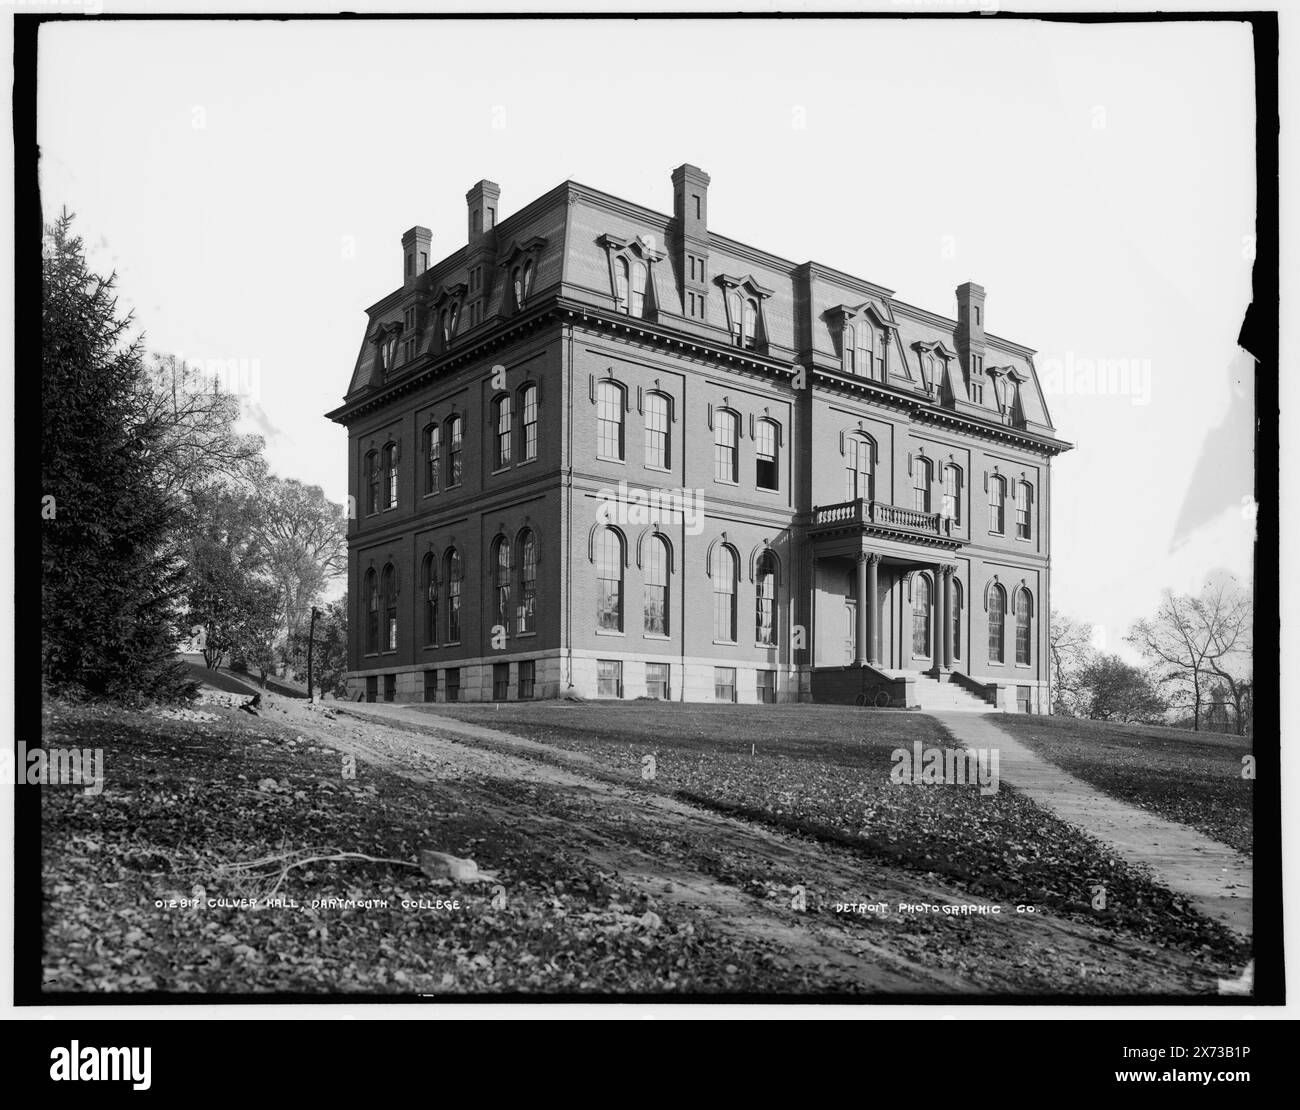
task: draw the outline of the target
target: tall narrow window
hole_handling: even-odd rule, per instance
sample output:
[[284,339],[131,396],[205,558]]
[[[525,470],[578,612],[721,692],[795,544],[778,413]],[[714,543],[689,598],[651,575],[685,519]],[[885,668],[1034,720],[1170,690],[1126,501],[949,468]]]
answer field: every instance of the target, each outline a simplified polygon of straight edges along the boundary
[[1033,494],[1032,488],[1028,482],[1022,481],[1017,486],[1017,536],[1022,539],[1031,539],[1031,521]]
[[726,409],[720,409],[714,413],[715,447],[715,478],[719,481],[734,483],[738,481],[737,463],[738,451],[738,419],[736,414]]
[[856,330],[853,325],[845,325],[842,339],[843,345],[845,370],[850,374],[858,374],[858,352],[856,344]]
[[728,304],[730,308],[730,320],[733,343],[738,346],[742,345],[743,337],[743,299],[739,293],[733,291],[728,298]]
[[460,485],[463,477],[463,421],[461,415],[452,415],[447,422],[447,430],[448,450],[447,483],[448,487]]
[[623,631],[623,572],[625,564],[623,538],[616,530],[605,526],[596,537],[596,563],[598,587],[597,596],[597,629],[618,632]]
[[918,456],[913,461],[914,509],[920,512],[930,513],[931,501],[931,464],[928,459]]
[[862,499],[868,502],[874,500],[874,457],[873,444],[864,437],[853,435],[846,438],[846,500]]
[[379,652],[380,598],[378,580],[375,570],[372,568],[367,571],[365,578],[366,618],[366,652],[371,655]]
[[434,422],[426,430],[426,457],[425,494],[438,493],[441,469],[441,427]]
[[536,632],[537,546],[534,534],[531,530],[525,529],[518,539],[520,574],[520,593],[517,610],[517,633],[522,634]]
[[644,573],[644,631],[649,634],[665,636],[669,634],[668,551],[666,540],[662,536],[652,535],[646,541]]
[[952,611],[952,651],[954,659],[961,659],[962,608],[964,604],[963,589],[960,581],[955,575],[950,578],[952,593],[951,605]]
[[756,597],[755,626],[755,643],[774,647],[777,642],[776,573],[776,561],[771,552],[764,552],[759,558],[755,573]]
[[1031,660],[1031,630],[1032,600],[1028,591],[1022,588],[1017,591],[1015,599],[1015,609],[1016,659],[1017,664],[1028,665]]
[[1004,659],[1004,627],[1006,599],[1004,590],[1000,585],[994,584],[989,588],[988,601],[988,654],[990,663],[1002,663]]
[[882,332],[878,337],[873,328],[868,328],[871,335],[873,368],[872,377],[878,381],[885,381],[886,375],[886,355],[888,347],[888,332]]
[[448,305],[442,309],[440,316],[441,330],[444,347],[450,344],[455,335],[458,316],[458,306],[454,303]]
[[670,468],[669,399],[662,394],[652,392],[646,395],[644,401],[645,446],[645,466],[661,469]]
[[743,331],[743,345],[747,347],[754,347],[757,341],[758,313],[758,302],[750,297],[744,300],[742,325]]
[[914,656],[928,657],[930,653],[931,601],[930,583],[926,575],[918,574],[913,579],[913,613],[913,645],[912,652]]
[[714,549],[712,571],[714,594],[714,640],[731,643],[737,640],[737,606],[738,556],[727,544],[720,544]]
[[396,444],[390,442],[383,447],[382,458],[382,463],[384,475],[384,508],[389,509],[396,507],[398,496],[398,449]]
[[510,466],[512,458],[512,441],[513,419],[512,398],[510,394],[502,394],[493,403],[495,429],[494,470]]
[[423,640],[426,645],[436,643],[437,631],[438,584],[437,577],[437,561],[433,553],[429,552],[425,555],[422,565],[422,589],[424,597],[423,608]]
[[510,628],[510,600],[512,573],[511,560],[511,545],[505,537],[498,537],[494,543],[493,558],[493,585],[495,600],[494,624],[499,625],[509,636]]
[[778,490],[779,482],[778,451],[778,425],[770,420],[764,419],[757,422],[755,429],[756,473],[756,484],[759,489]]
[[994,475],[989,479],[990,532],[1001,534],[1005,532],[1005,480],[1000,476]]
[[512,282],[516,309],[522,309],[525,305],[530,292],[533,273],[533,264],[530,259],[512,270]]
[[620,257],[616,260],[615,271],[617,309],[625,313],[630,311],[629,291],[630,287],[630,262],[625,258]]
[[451,548],[446,555],[447,625],[447,643],[460,643],[461,634],[462,561],[456,548]]
[[874,329],[870,322],[864,320],[856,330],[859,347],[855,359],[857,373],[868,378],[874,377]]
[[397,614],[395,572],[392,564],[387,564],[383,570],[382,581],[382,605],[384,613],[384,651],[395,651],[397,647]]
[[536,385],[528,384],[521,391],[522,429],[522,459],[526,461],[536,459],[538,451],[538,390]]
[[961,524],[962,480],[962,471],[954,465],[949,465],[944,468],[944,487],[942,507],[942,515],[956,526]]
[[637,263],[632,266],[631,273],[630,314],[636,317],[644,316],[645,296],[647,281],[647,267],[642,263]]
[[609,381],[601,381],[597,387],[597,429],[598,433],[597,450],[598,457],[615,460],[624,460],[624,394],[621,386]]
[[371,451],[365,457],[366,480],[367,486],[367,512],[371,514],[378,513],[380,504],[380,480],[379,461],[377,452]]

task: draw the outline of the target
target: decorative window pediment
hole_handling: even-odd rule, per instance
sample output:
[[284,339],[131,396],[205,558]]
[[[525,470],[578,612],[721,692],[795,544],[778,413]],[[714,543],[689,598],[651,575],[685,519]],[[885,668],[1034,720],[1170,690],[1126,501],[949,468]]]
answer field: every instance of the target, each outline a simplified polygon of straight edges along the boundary
[[932,397],[937,396],[942,387],[949,367],[958,360],[958,353],[948,347],[941,339],[937,341],[919,341],[912,344],[913,349],[917,352],[923,387]]
[[889,369],[889,349],[898,329],[892,318],[892,313],[887,304],[883,308],[874,301],[868,301],[856,306],[842,304],[829,309],[826,315],[833,332],[838,333],[843,370],[846,374],[881,381],[887,380]]
[[379,325],[374,336],[374,341],[378,349],[380,364],[384,374],[388,373],[394,366],[396,362],[398,343],[403,330],[402,324],[396,321],[391,321]]
[[445,285],[432,296],[429,303],[436,323],[436,331],[439,349],[444,353],[448,350],[456,334],[468,285],[462,282],[449,285]]
[[1024,423],[1024,414],[1021,399],[1021,387],[1030,379],[1016,367],[1008,365],[999,367],[987,367],[985,373],[992,382],[996,407],[1003,420],[1013,424],[1020,425]]

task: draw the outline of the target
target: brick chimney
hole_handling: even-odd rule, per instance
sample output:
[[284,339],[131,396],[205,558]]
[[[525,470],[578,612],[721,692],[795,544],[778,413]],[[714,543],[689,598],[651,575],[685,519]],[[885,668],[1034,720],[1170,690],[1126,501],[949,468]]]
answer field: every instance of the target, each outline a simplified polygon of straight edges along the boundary
[[955,338],[957,350],[965,372],[968,394],[972,400],[978,402],[982,400],[984,380],[985,334],[985,290],[981,285],[967,281],[957,288],[958,321]]
[[403,269],[403,284],[406,289],[411,288],[419,277],[428,269],[430,264],[431,230],[421,226],[414,226],[402,235]]
[[675,267],[680,275],[683,289],[683,315],[703,323],[708,321],[707,305],[709,300],[709,254],[707,224],[709,174],[694,165],[683,164],[672,171],[674,202],[675,232],[673,250]]
[[471,248],[476,245],[483,236],[493,231],[498,223],[500,186],[488,180],[480,180],[466,194],[467,205],[468,231],[467,242]]

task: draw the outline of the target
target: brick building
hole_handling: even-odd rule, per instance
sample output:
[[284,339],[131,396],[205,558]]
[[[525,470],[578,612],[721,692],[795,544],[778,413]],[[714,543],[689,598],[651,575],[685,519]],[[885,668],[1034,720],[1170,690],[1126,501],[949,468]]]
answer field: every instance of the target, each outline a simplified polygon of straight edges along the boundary
[[687,164],[672,172],[672,216],[568,181],[503,219],[498,185],[482,180],[467,193],[467,241],[437,262],[429,230],[417,226],[402,236],[402,284],[372,307],[344,404],[328,415],[349,428],[350,695],[399,700],[499,700],[558,696],[754,701],[855,700],[931,705],[967,695],[1012,711],[1048,711],[1050,459],[1070,446],[1056,437],[1028,348],[986,332],[984,289],[970,282],[958,287],[955,319],[900,302],[890,289],[812,262],[797,264],[709,231],[708,174]]

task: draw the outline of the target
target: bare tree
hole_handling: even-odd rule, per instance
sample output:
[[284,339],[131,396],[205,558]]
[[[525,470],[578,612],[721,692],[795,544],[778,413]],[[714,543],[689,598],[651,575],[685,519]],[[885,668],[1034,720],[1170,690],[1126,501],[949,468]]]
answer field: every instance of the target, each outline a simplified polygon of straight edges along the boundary
[[190,495],[199,487],[221,479],[240,482],[254,481],[265,471],[262,437],[238,433],[235,428],[241,414],[239,397],[222,389],[216,378],[208,376],[173,355],[152,354],[145,362],[145,373],[136,400],[140,420],[161,431],[154,444],[153,467],[166,492]]
[[1210,688],[1221,680],[1237,708],[1237,730],[1245,730],[1244,709],[1249,695],[1251,638],[1253,626],[1253,609],[1250,598],[1229,574],[1212,574],[1199,595],[1178,595],[1166,590],[1154,619],[1137,621],[1126,638],[1153,665],[1157,682],[1176,691],[1171,704],[1191,709],[1194,730],[1200,729]]
[[1058,611],[1053,611],[1050,618],[1049,643],[1050,664],[1052,669],[1053,712],[1074,715],[1081,712],[1079,675],[1093,655],[1092,642],[1093,629],[1091,624],[1078,620]]

